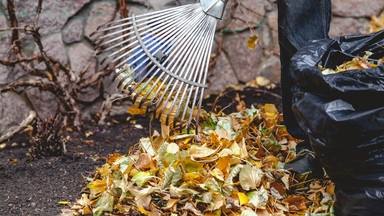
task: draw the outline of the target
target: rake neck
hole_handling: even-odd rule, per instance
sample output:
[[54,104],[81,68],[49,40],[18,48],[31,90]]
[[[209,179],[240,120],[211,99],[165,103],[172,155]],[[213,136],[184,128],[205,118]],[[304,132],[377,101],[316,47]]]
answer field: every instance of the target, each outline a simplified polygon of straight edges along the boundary
[[221,20],[223,16],[227,2],[229,1],[227,0],[202,0],[200,1],[202,9],[206,14],[207,14]]

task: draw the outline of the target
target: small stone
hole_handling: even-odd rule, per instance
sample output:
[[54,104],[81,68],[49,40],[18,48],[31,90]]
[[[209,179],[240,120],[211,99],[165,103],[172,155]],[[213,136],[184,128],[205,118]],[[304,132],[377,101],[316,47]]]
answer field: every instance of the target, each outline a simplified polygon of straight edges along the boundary
[[264,58],[258,69],[258,72],[259,76],[264,77],[274,82],[280,82],[281,72],[281,68],[280,59],[278,56],[272,55],[270,57]]
[[[262,54],[263,50],[257,46],[253,51],[247,47],[247,41],[250,35],[250,32],[244,32],[242,33],[229,35],[224,37],[223,48],[226,52],[229,59],[236,73],[239,80],[245,83],[253,79],[258,75],[257,70],[261,62]],[[257,35],[260,35],[259,32],[256,32]]]
[[62,35],[64,43],[68,44],[81,41],[82,37],[83,37],[84,21],[83,19],[79,18],[75,19],[73,19],[69,21],[63,29],[62,31]]
[[31,109],[29,108],[27,104],[20,96],[13,92],[6,92],[1,94],[0,95],[0,134],[1,134],[8,130],[10,127],[18,125],[28,116]]
[[92,6],[87,23],[85,29],[85,36],[89,38],[90,34],[96,31],[98,26],[109,22],[112,21],[115,15],[115,2],[97,2],[92,5]]
[[[62,34],[60,33],[56,33],[51,35],[50,35],[42,39],[42,44],[47,55],[48,56],[53,58],[64,64],[68,64],[68,58],[66,53],[64,44],[62,40]],[[45,70],[46,66],[43,62],[41,62],[36,65],[37,70],[38,69]],[[36,45],[34,52],[36,54],[41,53]]]
[[33,107],[34,110],[41,119],[46,119],[50,118],[54,116],[58,110],[59,106],[58,101],[55,95],[48,91],[42,91],[36,88],[27,88],[26,90],[26,94]]
[[19,144],[15,142],[11,144],[11,147],[17,147],[18,145]]
[[220,53],[222,54],[217,58],[219,58],[212,72],[210,72],[210,76],[208,78],[208,89],[206,90],[206,94],[210,94],[219,92],[223,90],[226,86],[233,85],[238,83],[238,80],[236,79],[236,75],[233,70],[224,53]]
[[[88,66],[89,66],[88,70],[89,70],[84,76],[83,78],[86,79],[91,77],[96,71],[96,59],[93,55],[94,51],[91,47],[91,46],[84,43],[76,43],[69,48],[69,55],[70,63],[72,70],[78,74],[80,76],[83,70]],[[84,91],[79,95],[79,100],[86,102],[91,102],[95,100],[100,94],[99,89],[91,86],[86,89],[82,90]]]
[[[60,30],[64,25],[67,22],[68,18],[72,16],[80,10],[83,6],[87,4],[90,0],[63,1],[51,0],[44,0],[42,6],[42,11],[39,17],[39,22],[38,24],[40,28],[40,34],[45,35],[56,32],[60,32]],[[19,22],[19,27],[27,24],[32,24],[35,18],[38,1],[15,1],[16,15]]]
[[[243,18],[242,20],[238,19],[232,19],[225,15],[223,20],[225,24],[229,18],[230,20],[229,25],[224,29],[233,31],[237,30],[241,30],[250,26],[252,27],[257,26],[261,23],[258,23],[263,20],[263,16],[265,15],[264,0],[242,0],[240,6],[239,4],[233,13],[233,16]],[[228,3],[227,10],[227,11],[231,9],[230,7],[230,3]],[[222,24],[218,24],[219,27]]]
[[332,0],[332,13],[335,15],[345,17],[369,17],[378,15],[384,8],[384,1],[382,0],[370,0],[369,2],[366,0]]
[[350,18],[337,17],[333,17],[331,21],[331,25],[329,33],[330,37],[337,37],[345,35],[364,34],[367,30],[368,20],[367,20],[363,18],[358,19]]

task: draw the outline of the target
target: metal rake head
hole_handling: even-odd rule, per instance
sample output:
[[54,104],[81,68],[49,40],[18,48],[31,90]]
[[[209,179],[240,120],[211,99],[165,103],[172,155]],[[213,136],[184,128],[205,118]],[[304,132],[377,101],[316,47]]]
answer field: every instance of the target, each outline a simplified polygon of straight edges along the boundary
[[167,125],[172,121],[174,126],[179,120],[181,129],[185,120],[189,129],[194,116],[196,117],[196,125],[198,125],[199,116],[206,82],[211,52],[217,20],[221,18],[227,1],[217,0],[202,0],[200,4],[192,4],[130,17],[102,25],[91,36],[97,35],[94,41],[99,52],[107,55],[100,63],[109,71],[115,71],[115,78],[119,79],[119,88],[131,96],[137,108],[149,111],[153,111],[154,115]]

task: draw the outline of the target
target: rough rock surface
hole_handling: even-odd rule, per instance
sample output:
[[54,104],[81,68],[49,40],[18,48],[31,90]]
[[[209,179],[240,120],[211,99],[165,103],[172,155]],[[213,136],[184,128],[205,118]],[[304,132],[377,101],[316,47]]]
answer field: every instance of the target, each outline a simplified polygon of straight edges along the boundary
[[[47,56],[51,57],[59,61],[64,64],[68,64],[68,59],[63,41],[62,40],[62,34],[60,33],[55,33],[48,36],[42,38],[42,43]],[[46,68],[45,64],[41,62],[35,67],[39,69],[44,69]],[[35,46],[34,53],[36,54],[40,53],[37,46]]]
[[9,129],[9,127],[15,126],[20,124],[28,115],[30,110],[31,110],[26,103],[20,96],[15,93],[11,92],[5,92],[7,93],[0,94],[0,117],[1,121],[0,126],[0,135],[2,134]]
[[75,19],[71,19],[65,26],[62,31],[62,36],[64,43],[69,44],[75,42],[80,42],[83,37],[84,21],[85,20],[81,18],[77,18]]
[[366,32],[368,23],[368,20],[367,20],[363,18],[356,19],[348,17],[349,18],[334,17],[331,22],[331,26],[330,31],[329,33],[330,37],[338,37],[343,35],[347,35],[362,34]]
[[334,15],[346,17],[370,17],[376,15],[378,15],[383,9],[384,11],[384,1],[382,0],[368,0],[370,1],[364,0],[332,0],[332,11]]
[[[95,74],[96,70],[96,66],[97,64],[96,59],[93,55],[94,51],[90,46],[84,43],[76,43],[69,48],[69,56],[71,68],[80,76],[86,68],[87,66],[89,71],[84,74],[84,78],[88,78],[94,74]],[[85,91],[80,93],[80,100],[86,102],[91,102],[95,100],[100,94],[98,89],[92,87],[88,87]]]
[[[0,32],[0,59],[5,59],[9,57],[9,56],[10,50],[9,52],[10,44],[9,46],[10,40],[10,34],[5,32]],[[0,85],[2,84],[6,84],[8,81],[8,75],[10,71],[12,68],[5,66],[0,64]],[[0,15],[0,28],[4,28],[8,27],[6,17],[2,15]]]
[[223,90],[226,86],[239,83],[236,77],[236,75],[233,71],[231,66],[227,58],[223,52],[219,57],[217,64],[209,75],[208,89],[206,91],[207,94],[211,94]]
[[[228,56],[233,67],[234,71],[237,75],[239,81],[244,82],[249,81],[253,79],[257,76],[256,72],[259,65],[260,65],[261,61],[262,50],[258,48],[252,50],[247,47],[247,41],[250,35],[249,32],[243,32],[243,33],[227,35],[224,39],[223,48]],[[248,56],[245,58],[238,58],[238,56]]]
[[32,105],[32,107],[36,112],[39,118],[43,120],[50,118],[54,116],[58,109],[58,103],[56,98],[51,92],[45,91],[40,91],[39,89],[35,88],[30,88],[25,91],[28,97],[28,98]]
[[116,6],[115,2],[111,2],[108,1],[104,2],[97,2],[93,3],[85,29],[85,36],[87,37],[96,30],[98,26],[104,23],[110,22],[115,16]]
[[[260,21],[262,21],[264,14],[265,16],[264,0],[244,0],[240,1],[240,5],[233,11],[233,16],[238,17],[243,19],[235,19],[229,22],[229,25],[225,29],[233,31],[237,30],[241,30],[245,28],[254,27],[260,26],[259,25]],[[229,4],[227,8],[231,8],[230,7],[231,2],[227,3]],[[228,14],[227,13],[226,18],[227,19],[228,18]]]
[[[44,0],[42,7],[42,12],[39,18],[40,34],[44,35],[55,32],[60,32],[62,28],[69,18],[81,9],[85,5],[92,0],[61,1],[53,0]],[[16,14],[20,25],[25,24],[31,24],[34,20],[36,13],[36,9],[38,4],[38,0],[30,0],[28,1],[15,1],[15,5],[17,13]]]

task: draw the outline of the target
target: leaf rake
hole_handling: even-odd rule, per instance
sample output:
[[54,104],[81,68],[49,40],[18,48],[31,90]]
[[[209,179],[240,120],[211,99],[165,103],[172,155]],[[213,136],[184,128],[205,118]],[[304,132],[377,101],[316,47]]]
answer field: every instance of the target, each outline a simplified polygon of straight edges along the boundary
[[91,35],[96,45],[99,54],[105,55],[101,62],[106,71],[115,72],[114,78],[119,80],[119,88],[130,96],[134,102],[134,106],[140,111],[147,113],[151,112],[165,124],[173,123],[175,127],[179,121],[181,130],[185,122],[188,129],[195,118],[197,130],[204,91],[207,87],[206,80],[217,21],[222,18],[227,0],[201,0],[200,3],[186,5],[140,15],[128,17],[99,26],[98,30]]

